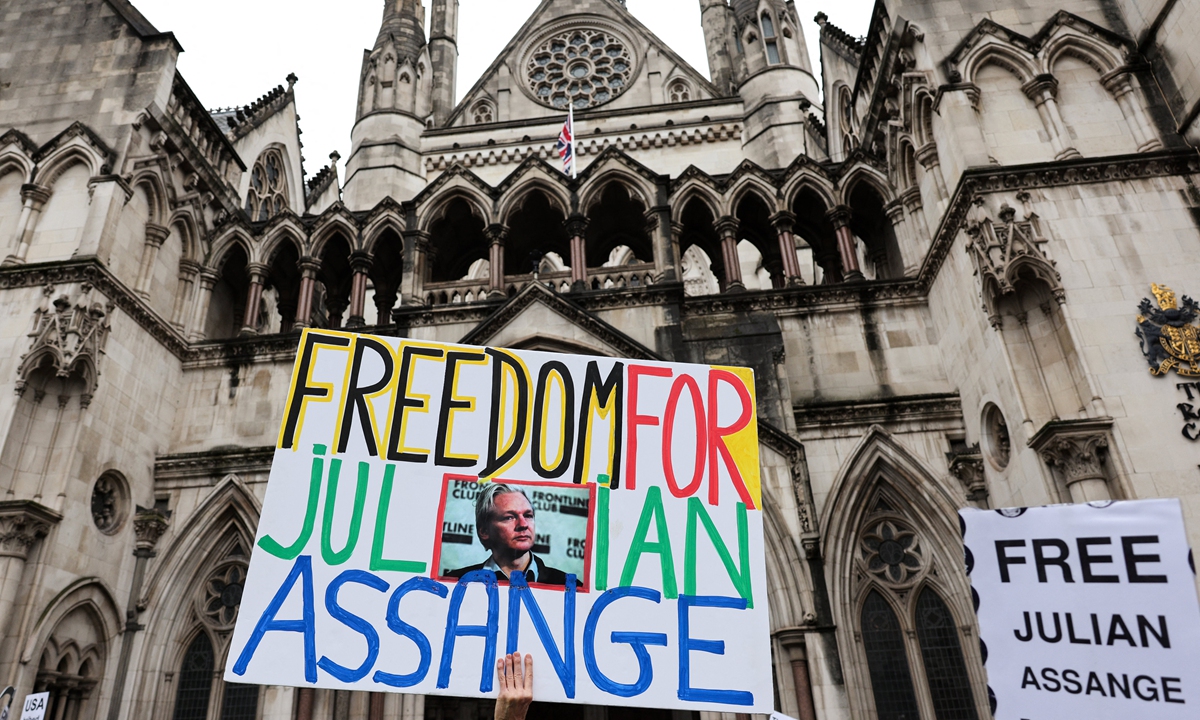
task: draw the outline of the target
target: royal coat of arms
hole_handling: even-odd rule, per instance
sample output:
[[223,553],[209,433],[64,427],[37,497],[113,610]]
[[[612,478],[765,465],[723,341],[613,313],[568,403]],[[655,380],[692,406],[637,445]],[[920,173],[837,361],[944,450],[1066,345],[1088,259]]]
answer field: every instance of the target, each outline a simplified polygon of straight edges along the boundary
[[1173,369],[1182,377],[1200,377],[1200,327],[1194,324],[1200,315],[1200,304],[1185,295],[1182,299],[1182,304],[1177,303],[1175,293],[1166,286],[1152,284],[1152,291],[1158,303],[1158,308],[1148,299],[1143,299],[1139,307],[1137,336],[1142,340],[1142,350],[1150,366],[1152,374],[1158,376],[1166,375]]

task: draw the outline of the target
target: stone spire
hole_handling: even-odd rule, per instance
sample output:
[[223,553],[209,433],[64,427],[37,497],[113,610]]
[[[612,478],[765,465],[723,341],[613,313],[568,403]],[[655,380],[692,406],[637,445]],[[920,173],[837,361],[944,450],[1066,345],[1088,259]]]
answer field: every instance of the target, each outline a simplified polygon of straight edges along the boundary
[[424,22],[425,15],[421,0],[385,0],[381,26],[374,49],[379,50],[390,42],[394,42],[397,52],[404,58],[415,58],[426,45]]
[[456,85],[456,69],[458,56],[457,41],[459,0],[432,0],[429,45],[433,75],[432,104],[435,126],[439,127],[443,126],[454,108]]

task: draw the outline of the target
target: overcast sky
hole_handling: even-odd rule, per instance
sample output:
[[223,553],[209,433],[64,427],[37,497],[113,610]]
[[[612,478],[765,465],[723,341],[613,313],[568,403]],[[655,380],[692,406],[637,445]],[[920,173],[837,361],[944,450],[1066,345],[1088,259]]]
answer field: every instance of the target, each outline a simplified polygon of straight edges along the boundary
[[[300,79],[296,89],[308,176],[326,165],[333,149],[348,158],[363,49],[374,46],[385,0],[208,0],[200,5],[178,0],[131,0],[160,31],[173,31],[185,50],[179,62],[180,70],[202,102],[211,108],[248,104],[295,72]],[[539,4],[540,0],[460,0],[458,97],[462,97]],[[708,70],[697,0],[627,0],[630,11],[695,68],[707,76]],[[823,9],[833,23],[855,35],[865,34],[874,0],[796,0],[815,67],[818,53],[816,24],[811,19]]]

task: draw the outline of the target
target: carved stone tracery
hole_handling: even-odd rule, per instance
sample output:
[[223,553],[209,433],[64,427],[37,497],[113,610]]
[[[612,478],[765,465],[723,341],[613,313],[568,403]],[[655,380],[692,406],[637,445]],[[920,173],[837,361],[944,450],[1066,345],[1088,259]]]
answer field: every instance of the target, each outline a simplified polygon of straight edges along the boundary
[[1019,218],[1017,210],[1006,203],[1001,206],[998,222],[992,219],[982,196],[976,196],[967,219],[966,230],[969,240],[966,249],[973,261],[982,286],[981,292],[990,323],[998,329],[1001,325],[1000,301],[1013,294],[1018,280],[1028,273],[1045,282],[1057,302],[1061,304],[1065,302],[1065,293],[1056,264],[1044,249],[1049,240],[1044,236],[1039,217],[1032,212],[1029,193],[1023,192],[1017,195],[1024,209]]
[[29,350],[22,356],[16,390],[19,395],[26,389],[31,372],[48,364],[59,378],[67,378],[77,374],[84,380],[84,400],[89,400],[94,393],[99,373],[99,362],[110,330],[111,316],[114,306],[111,302],[104,305],[90,297],[94,286],[83,281],[73,302],[66,292],[50,301],[56,290],[52,284],[44,287],[42,304],[35,310],[32,330],[28,335],[32,340]]
[[46,536],[54,525],[61,520],[61,516],[48,508],[30,501],[10,501],[0,503],[0,557],[10,557],[26,560],[31,547],[40,539]]

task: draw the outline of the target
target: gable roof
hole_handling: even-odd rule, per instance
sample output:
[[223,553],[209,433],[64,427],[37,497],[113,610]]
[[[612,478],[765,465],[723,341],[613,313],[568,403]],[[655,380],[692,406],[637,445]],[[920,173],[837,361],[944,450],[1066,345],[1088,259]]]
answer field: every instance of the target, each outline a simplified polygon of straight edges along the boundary
[[[542,28],[559,20],[574,16],[600,16],[618,24],[634,35],[639,36],[646,45],[668,58],[690,79],[714,97],[722,97],[721,92],[701,73],[694,68],[633,15],[623,3],[617,0],[594,0],[587,11],[580,11],[578,0],[543,0],[457,105],[446,122],[447,127],[451,126],[466,112],[466,108],[479,99],[481,91],[499,71],[500,67]],[[555,113],[549,108],[545,108],[548,115]]]
[[[610,324],[596,317],[562,295],[553,292],[539,283],[530,283],[520,292],[509,300],[462,338],[461,343],[472,345],[488,345],[519,318],[539,309],[550,311],[583,332],[597,350],[606,347],[611,349],[616,356],[649,360],[665,360],[660,355]],[[538,334],[536,338],[551,340],[561,339],[565,344],[580,345],[576,340],[551,334]]]

